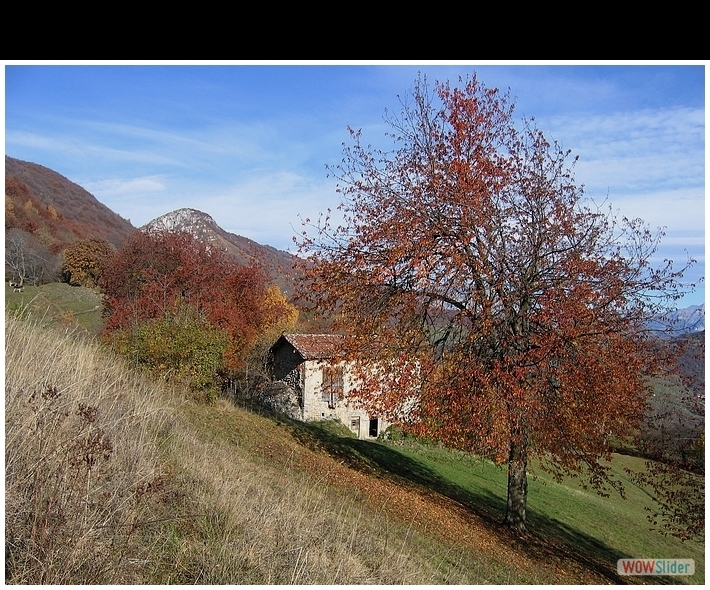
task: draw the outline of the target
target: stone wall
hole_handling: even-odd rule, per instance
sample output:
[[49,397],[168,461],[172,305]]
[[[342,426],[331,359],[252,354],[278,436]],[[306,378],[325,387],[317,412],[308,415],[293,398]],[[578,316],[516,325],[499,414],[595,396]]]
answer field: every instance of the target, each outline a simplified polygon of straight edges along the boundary
[[257,393],[257,399],[260,404],[274,411],[285,415],[293,419],[299,420],[303,420],[303,416],[298,392],[291,387],[285,381],[274,381],[264,385]]
[[271,366],[273,381],[262,388],[258,394],[259,402],[275,411],[299,420],[319,420],[338,419],[361,439],[374,438],[389,425],[383,421],[369,416],[365,410],[346,398],[352,385],[346,365],[343,372],[343,395],[333,404],[323,398],[323,368],[331,365],[329,360],[305,360],[290,346],[278,346],[272,351]]
[[[322,395],[322,383],[323,367],[329,365],[328,361],[306,361],[303,365],[303,420],[317,420],[338,419],[361,439],[374,438],[386,428],[387,424],[382,421],[368,415],[367,411],[352,400],[348,400],[348,392],[352,387],[349,371],[345,368],[344,372],[343,397],[337,401],[333,407]],[[373,436],[371,433],[370,426],[375,428]]]

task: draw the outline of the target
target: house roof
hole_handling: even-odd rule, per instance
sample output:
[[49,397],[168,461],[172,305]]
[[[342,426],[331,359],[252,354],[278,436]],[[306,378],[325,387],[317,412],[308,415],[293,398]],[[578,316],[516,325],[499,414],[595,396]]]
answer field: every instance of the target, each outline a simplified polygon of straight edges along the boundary
[[342,347],[344,336],[333,334],[284,334],[280,337],[285,340],[306,360],[316,360],[333,358],[337,350]]

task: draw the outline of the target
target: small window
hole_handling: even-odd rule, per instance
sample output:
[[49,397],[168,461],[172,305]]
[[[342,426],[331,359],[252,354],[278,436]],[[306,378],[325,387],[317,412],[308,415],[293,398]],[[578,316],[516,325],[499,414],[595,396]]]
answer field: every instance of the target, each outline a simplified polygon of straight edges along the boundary
[[324,367],[322,371],[322,401],[327,402],[330,408],[334,408],[338,400],[342,399],[343,395],[343,371],[342,367]]
[[351,417],[350,424],[350,428],[353,433],[359,438],[360,438],[360,418],[355,416],[356,417]]

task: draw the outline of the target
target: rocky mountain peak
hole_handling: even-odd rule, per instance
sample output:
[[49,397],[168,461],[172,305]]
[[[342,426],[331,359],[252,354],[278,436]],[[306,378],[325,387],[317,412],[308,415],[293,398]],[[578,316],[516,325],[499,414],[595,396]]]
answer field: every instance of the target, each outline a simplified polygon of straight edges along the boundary
[[141,229],[148,232],[159,231],[184,231],[189,233],[198,240],[209,242],[215,242],[221,229],[212,217],[206,213],[192,208],[181,208],[161,216],[144,225]]
[[213,218],[208,214],[192,208],[181,208],[161,216],[144,225],[140,229],[147,232],[168,231],[182,231],[190,233],[193,237],[205,243],[209,243],[225,251],[234,260],[240,264],[257,264],[265,270],[273,282],[289,295],[294,291],[294,257],[290,254],[272,247],[259,244],[245,237],[233,234],[221,228]]

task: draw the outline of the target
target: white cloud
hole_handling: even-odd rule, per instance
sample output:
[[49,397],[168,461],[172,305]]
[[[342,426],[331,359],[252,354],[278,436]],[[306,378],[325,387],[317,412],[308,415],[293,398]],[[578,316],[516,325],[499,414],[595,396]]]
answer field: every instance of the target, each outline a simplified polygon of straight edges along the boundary
[[580,156],[575,172],[577,181],[585,186],[586,195],[598,203],[608,200],[623,216],[644,219],[652,228],[667,227],[667,236],[675,241],[688,238],[687,245],[692,247],[700,236],[704,235],[704,203],[705,199],[704,178],[704,113],[702,109],[684,108],[665,108],[654,110],[649,109],[584,116],[563,116],[550,118],[544,131],[551,129],[549,135]]
[[[615,197],[613,194],[609,194],[608,203],[623,216],[630,218],[639,218],[643,220],[652,228],[664,227],[673,232],[684,232],[696,235],[704,233],[705,218],[704,187],[696,188],[681,188],[670,190],[642,193],[626,194]],[[603,199],[594,199],[598,203]]]
[[12,147],[17,146],[25,148],[44,150],[55,150],[63,148],[64,144],[61,140],[36,133],[20,131],[14,131],[10,129],[6,129],[5,133],[6,151],[9,152]]
[[292,236],[301,231],[301,218],[316,219],[319,212],[336,207],[338,203],[333,185],[325,178],[319,179],[287,170],[263,171],[253,171],[244,182],[233,186],[225,192],[199,199],[195,207],[209,213],[221,227],[230,232],[248,237],[263,244],[271,245],[280,249],[293,249]]
[[550,135],[580,156],[577,179],[595,190],[608,188],[612,191],[637,191],[662,188],[667,189],[683,186],[704,186],[704,114],[701,109],[675,108],[585,116],[552,118]]
[[146,177],[129,179],[107,179],[95,182],[85,182],[83,187],[100,199],[113,200],[123,198],[131,199],[135,194],[158,193],[165,191],[165,183],[160,176],[150,176]]

